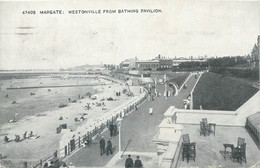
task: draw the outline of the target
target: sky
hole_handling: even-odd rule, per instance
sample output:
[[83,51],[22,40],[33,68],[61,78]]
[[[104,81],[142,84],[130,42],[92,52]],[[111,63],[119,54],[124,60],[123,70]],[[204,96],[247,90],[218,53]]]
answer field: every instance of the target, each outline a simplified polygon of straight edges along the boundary
[[[103,0],[65,1],[42,1],[32,2],[28,1],[16,2],[0,2],[0,69],[53,69],[66,68],[88,64],[118,64],[125,59],[137,57],[141,60],[148,60],[160,55],[171,58],[177,57],[200,56],[232,56],[250,54],[260,32],[260,3],[256,1],[242,1],[238,2],[226,1],[198,1],[194,2],[188,1],[158,0],[146,0],[142,1],[136,0],[120,0],[111,1]],[[118,13],[109,14],[105,13],[97,14],[68,14],[68,10],[82,10],[100,10],[137,9],[139,13]],[[38,14],[44,10],[61,10],[65,13],[61,15],[49,14]],[[159,9],[163,12],[155,13],[140,13],[142,9]],[[26,10],[32,10],[37,11],[35,15],[21,13]]]

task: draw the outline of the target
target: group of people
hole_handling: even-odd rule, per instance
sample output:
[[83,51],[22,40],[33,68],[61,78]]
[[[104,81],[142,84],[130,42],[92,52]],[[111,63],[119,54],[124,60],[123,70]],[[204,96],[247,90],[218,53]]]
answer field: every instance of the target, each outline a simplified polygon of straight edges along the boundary
[[118,132],[117,125],[118,124],[111,123],[109,126],[110,133],[110,137],[118,135],[117,134],[117,130]]
[[128,156],[128,157],[125,162],[125,168],[142,168],[143,166],[142,161],[141,161],[139,156],[137,156],[135,162],[133,162],[133,158],[132,160],[130,153]]
[[[103,154],[110,155],[108,154],[113,154],[112,147],[111,137],[109,138],[107,142],[107,146],[106,147],[106,142],[104,136],[102,136],[100,142],[99,141],[100,147],[101,157]],[[128,156],[128,157],[125,162],[125,168],[142,168],[143,166],[142,161],[141,161],[139,156],[137,156],[135,162],[133,162],[133,158],[132,160],[130,153]]]
[[100,144],[101,156],[106,153],[106,155],[113,154],[112,148],[112,144],[111,139],[110,137],[107,142],[107,147],[106,145],[106,141],[104,137],[105,136],[102,136],[100,141],[99,144]]
[[71,162],[70,165],[68,165],[64,162],[60,161],[62,162],[58,161],[58,162],[51,161],[48,163],[47,161],[43,166],[43,168],[75,168],[75,167]]
[[116,92],[116,96],[120,96],[121,94],[121,92]]
[[[15,139],[14,140],[15,142],[19,142],[20,140],[20,136],[19,135],[15,135]],[[7,143],[11,140],[7,137],[9,136],[5,136],[4,138],[4,142]]]
[[[30,138],[36,138],[34,139],[41,137],[38,135],[33,135],[33,131],[29,131],[31,132],[27,135],[27,130],[23,135],[23,139]],[[14,141],[17,142],[18,142],[22,139],[21,138],[20,136],[16,134],[15,137]],[[4,142],[6,143],[10,141],[9,137],[6,135],[4,138]]]
[[27,135],[27,130],[24,134],[24,137],[22,138],[26,139],[27,138],[31,138],[35,139],[40,137],[40,136],[36,134],[35,136],[33,133],[33,131],[29,131],[31,132]]
[[86,95],[87,96],[90,98],[91,98],[91,93],[89,92],[87,92]]
[[88,137],[90,136],[85,136],[84,135],[83,140],[84,147],[90,146],[94,145],[92,143],[92,138]]

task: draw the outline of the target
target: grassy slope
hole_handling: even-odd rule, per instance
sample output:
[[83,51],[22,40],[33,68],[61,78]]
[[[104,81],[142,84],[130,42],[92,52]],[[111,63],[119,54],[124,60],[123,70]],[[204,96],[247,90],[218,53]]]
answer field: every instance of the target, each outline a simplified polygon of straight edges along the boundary
[[214,73],[208,72],[210,73],[204,73],[201,77],[194,91],[194,100],[193,98],[194,104],[194,109],[199,109],[199,106],[202,105],[203,109],[216,110],[235,110],[241,106],[243,104],[250,98],[258,91],[258,89],[252,86],[247,82],[243,80],[229,77],[222,77],[221,75]]
[[179,89],[189,75],[189,73],[186,73],[186,74],[179,76],[173,79],[171,79],[168,81],[176,83],[178,86]]

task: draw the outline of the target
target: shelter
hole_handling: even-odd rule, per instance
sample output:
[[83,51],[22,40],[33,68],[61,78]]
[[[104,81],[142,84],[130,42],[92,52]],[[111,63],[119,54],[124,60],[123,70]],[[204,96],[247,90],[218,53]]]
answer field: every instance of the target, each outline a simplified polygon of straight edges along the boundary
[[248,128],[253,134],[258,142],[259,145],[260,143],[260,112],[256,112],[258,113],[253,114],[248,117],[247,118],[246,124],[246,128]]

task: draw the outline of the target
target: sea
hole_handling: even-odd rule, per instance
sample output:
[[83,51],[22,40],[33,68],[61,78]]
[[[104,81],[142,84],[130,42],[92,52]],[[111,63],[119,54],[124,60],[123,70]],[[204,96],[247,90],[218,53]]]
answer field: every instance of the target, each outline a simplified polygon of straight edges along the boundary
[[70,98],[71,101],[80,99],[86,97],[88,93],[94,94],[98,92],[92,87],[101,83],[98,78],[92,75],[92,76],[81,74],[59,73],[43,72],[45,73],[31,73],[12,72],[10,73],[0,73],[0,127],[12,120],[18,121],[24,117],[28,116],[32,116],[39,115],[44,112],[58,109],[60,104],[67,104]]

